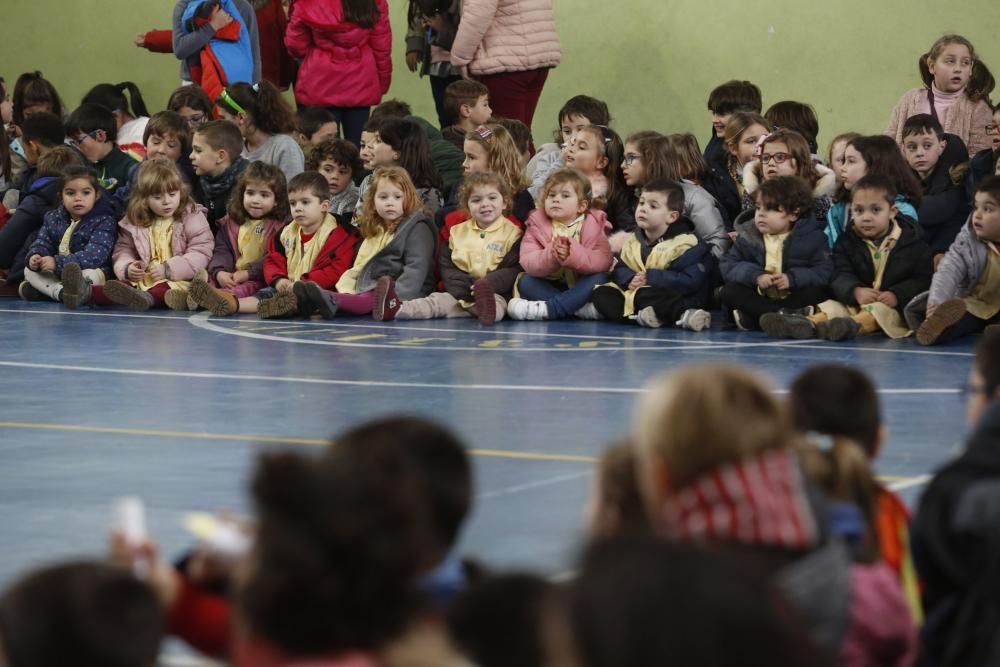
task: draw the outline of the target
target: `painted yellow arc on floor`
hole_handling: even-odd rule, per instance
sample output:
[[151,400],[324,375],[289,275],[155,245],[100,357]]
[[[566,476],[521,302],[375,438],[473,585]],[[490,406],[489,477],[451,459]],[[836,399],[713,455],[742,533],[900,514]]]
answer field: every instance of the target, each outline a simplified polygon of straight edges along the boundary
[[[266,444],[291,444],[321,446],[329,444],[329,440],[256,435],[177,431],[115,427],[8,421],[0,421],[0,428],[9,428],[123,435],[182,438],[216,441],[252,442]],[[596,458],[591,456],[488,449],[471,449],[470,455],[497,458],[589,463],[596,462]]]

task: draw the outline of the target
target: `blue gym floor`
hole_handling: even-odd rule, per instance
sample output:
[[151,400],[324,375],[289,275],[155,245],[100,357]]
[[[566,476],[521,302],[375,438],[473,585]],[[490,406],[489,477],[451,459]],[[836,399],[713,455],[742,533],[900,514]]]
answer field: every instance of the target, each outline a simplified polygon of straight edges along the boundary
[[441,418],[463,435],[474,453],[477,492],[474,513],[462,538],[461,551],[500,567],[519,566],[557,575],[571,567],[593,463],[603,446],[627,430],[634,399],[648,377],[683,364],[722,360],[741,363],[769,374],[780,391],[805,367],[820,362],[847,363],[865,368],[878,382],[891,437],[876,467],[912,503],[929,473],[958,450],[965,432],[962,396],[974,341],[927,349],[910,340],[865,339],[846,344],[771,341],[759,333],[656,330],[597,322],[503,322],[485,329],[472,320],[442,320],[384,324],[354,317],[338,321],[260,321],[253,317],[220,318],[165,311],[135,314],[115,309],[69,311],[56,304],[28,304],[4,298],[0,302],[0,566],[0,584],[39,562],[103,552],[114,497],[136,493],[146,501],[150,527],[168,556],[191,543],[180,523],[185,513],[197,510],[248,509],[245,487],[255,453],[263,448],[314,448],[345,427],[381,415],[403,412]]

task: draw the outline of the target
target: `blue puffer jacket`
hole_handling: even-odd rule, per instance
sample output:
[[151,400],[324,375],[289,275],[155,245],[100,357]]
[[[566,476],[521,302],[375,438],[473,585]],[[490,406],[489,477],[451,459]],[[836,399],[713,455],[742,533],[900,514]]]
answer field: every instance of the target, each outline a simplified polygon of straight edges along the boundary
[[[810,216],[797,220],[784,243],[782,255],[782,272],[788,275],[791,289],[806,287],[824,287],[830,284],[834,270],[833,260],[826,236],[819,222]],[[730,252],[721,259],[720,268],[725,283],[735,283],[753,287],[758,277],[764,273],[765,259],[764,238],[755,225],[751,218],[737,227],[738,236]]]
[[28,259],[35,254],[55,257],[56,274],[61,275],[66,264],[71,262],[76,263],[83,269],[102,269],[107,277],[111,277],[113,273],[111,263],[112,252],[117,238],[117,223],[107,194],[98,198],[92,210],[82,218],[70,238],[69,249],[70,255],[59,256],[59,246],[64,235],[70,224],[70,217],[63,205],[51,210],[45,214],[44,222],[38,236],[29,248],[27,254]]

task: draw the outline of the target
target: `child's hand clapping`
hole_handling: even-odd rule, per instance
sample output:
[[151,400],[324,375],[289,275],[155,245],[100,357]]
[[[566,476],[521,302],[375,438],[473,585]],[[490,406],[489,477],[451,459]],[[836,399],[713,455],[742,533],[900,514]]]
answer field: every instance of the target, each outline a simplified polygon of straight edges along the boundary
[[560,261],[566,261],[570,253],[570,241],[569,237],[557,237],[553,242],[555,251]]
[[134,262],[128,266],[126,272],[126,276],[128,280],[134,283],[141,281],[144,275],[144,269],[140,262]]

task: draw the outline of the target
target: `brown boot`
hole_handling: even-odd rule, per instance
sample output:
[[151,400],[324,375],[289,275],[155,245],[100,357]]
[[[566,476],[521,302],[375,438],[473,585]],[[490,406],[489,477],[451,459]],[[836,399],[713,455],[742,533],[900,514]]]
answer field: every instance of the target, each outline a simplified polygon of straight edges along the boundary
[[154,305],[154,299],[149,293],[143,290],[136,288],[125,282],[112,280],[104,285],[104,294],[107,299],[118,304],[124,305],[134,311],[139,312],[147,310]]
[[199,276],[191,281],[187,296],[199,306],[219,316],[227,316],[234,315],[238,309],[238,302],[235,296],[230,293],[215,289]]
[[968,312],[964,299],[954,298],[945,301],[939,304],[930,317],[926,318],[917,331],[916,338],[918,343],[926,346],[933,345],[947,329],[957,323]]
[[299,307],[297,299],[294,293],[289,291],[284,291],[277,294],[273,297],[261,300],[258,305],[257,310],[258,317],[262,319],[273,319],[287,317],[299,314]]
[[177,311],[184,311],[193,310],[188,307],[189,291],[181,289],[174,288],[167,291],[164,296],[164,301],[169,309]]

